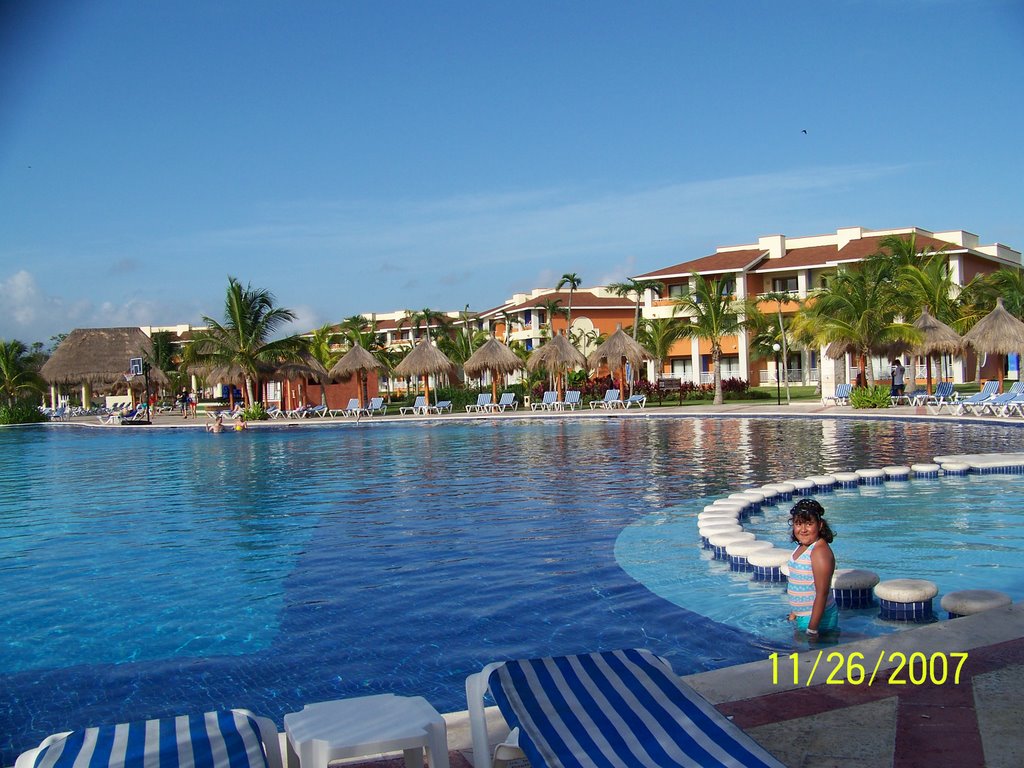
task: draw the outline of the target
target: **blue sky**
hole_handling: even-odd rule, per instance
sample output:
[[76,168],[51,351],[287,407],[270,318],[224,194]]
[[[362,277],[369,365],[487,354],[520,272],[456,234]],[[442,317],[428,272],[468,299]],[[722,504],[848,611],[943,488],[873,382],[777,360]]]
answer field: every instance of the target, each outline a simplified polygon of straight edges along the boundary
[[808,235],[848,226],[965,229],[1020,250],[1024,245],[1023,143],[1024,4],[943,0],[816,2],[296,2],[68,2],[0,0],[0,337],[33,342],[78,327],[199,322],[202,315],[221,316],[228,274],[274,292],[280,304],[298,312],[301,331],[363,311],[489,309],[516,292],[553,285],[564,272],[577,272],[588,287],[667,266],[769,234]]

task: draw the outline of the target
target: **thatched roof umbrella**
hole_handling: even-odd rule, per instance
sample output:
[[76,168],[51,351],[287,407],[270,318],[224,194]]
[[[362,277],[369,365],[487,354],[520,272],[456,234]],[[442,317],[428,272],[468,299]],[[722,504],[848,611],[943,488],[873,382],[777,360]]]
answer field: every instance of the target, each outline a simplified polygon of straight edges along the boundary
[[962,350],[963,342],[960,336],[951,328],[933,316],[926,307],[913,325],[921,333],[922,341],[913,348],[914,354],[925,357],[926,363],[926,389],[928,393],[932,394],[931,357],[936,354],[957,354]]
[[555,377],[559,402],[564,398],[563,374],[567,371],[576,367],[583,368],[587,366],[587,358],[570,343],[563,333],[559,334],[532,353],[527,362],[527,367],[531,372],[542,368],[552,373]]
[[603,361],[610,369],[619,368],[619,380],[620,396],[625,393],[625,367],[628,362],[635,367],[644,361],[655,358],[642,346],[623,331],[619,323],[616,331],[586,359],[591,369],[597,369]]
[[1004,308],[1002,297],[998,297],[995,308],[963,336],[963,345],[970,346],[980,353],[999,355],[998,378],[1001,391],[1004,377],[1003,371],[1002,356],[1024,350],[1024,324]]
[[463,366],[467,375],[474,376],[481,376],[486,370],[492,374],[492,398],[493,402],[498,402],[497,387],[497,379],[500,374],[507,374],[520,369],[523,364],[521,359],[505,344],[492,337],[468,358]]
[[321,392],[321,405],[326,405],[326,393],[325,384],[334,379],[323,364],[314,356],[308,352],[303,352],[298,359],[287,361],[278,366],[276,372],[289,379],[296,378],[312,378],[319,384]]
[[335,378],[346,378],[354,374],[358,374],[360,385],[358,389],[359,403],[361,408],[367,405],[367,372],[376,369],[385,369],[386,365],[375,357],[356,342],[351,348],[330,370],[330,375]]
[[[112,387],[119,382],[127,382],[123,375],[129,370],[129,361],[133,358],[153,359],[153,347],[151,339],[137,327],[120,327],[93,329],[75,329],[64,339],[40,370],[41,375],[51,385],[69,384],[84,385],[91,387]],[[150,367],[150,381],[163,385],[169,383],[166,375],[159,369]]]
[[455,371],[455,366],[440,350],[425,338],[415,346],[412,350],[395,368],[395,374],[402,377],[422,376],[426,401],[429,406],[429,375],[452,375]]

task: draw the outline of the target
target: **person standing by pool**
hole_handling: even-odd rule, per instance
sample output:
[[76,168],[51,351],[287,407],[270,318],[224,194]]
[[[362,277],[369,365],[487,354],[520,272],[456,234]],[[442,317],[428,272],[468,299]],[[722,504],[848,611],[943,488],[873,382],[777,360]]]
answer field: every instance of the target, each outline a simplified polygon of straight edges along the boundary
[[790,511],[791,537],[797,545],[789,559],[788,593],[791,609],[788,619],[796,622],[797,629],[814,641],[820,633],[830,633],[838,630],[838,610],[831,591],[831,583],[835,568],[834,554],[829,546],[835,535],[824,518],[825,511],[815,499],[805,498],[797,502]]
[[893,358],[891,368],[891,389],[890,396],[895,397],[903,396],[905,389],[905,369],[899,358]]

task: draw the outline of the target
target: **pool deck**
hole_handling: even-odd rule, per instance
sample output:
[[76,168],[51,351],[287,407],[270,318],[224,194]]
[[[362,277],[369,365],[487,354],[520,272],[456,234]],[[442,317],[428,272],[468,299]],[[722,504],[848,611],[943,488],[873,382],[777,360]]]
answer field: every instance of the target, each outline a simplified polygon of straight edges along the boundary
[[[1024,602],[955,620],[946,620],[888,635],[800,652],[796,666],[797,683],[793,683],[794,661],[788,656],[775,662],[769,659],[688,676],[684,679],[790,768],[841,766],[845,768],[1015,766],[1024,765],[1024,738],[1019,730],[1024,710]],[[373,417],[371,421],[482,420],[516,417],[543,418],[630,418],[656,416],[807,416],[853,418],[906,418],[975,423],[1024,424],[1022,419],[934,414],[909,406],[861,412],[844,406],[823,407],[819,402],[802,401],[780,406],[772,402],[617,410],[601,409],[550,413],[519,410],[511,413]],[[467,712],[447,713],[451,768],[471,768],[472,754]],[[253,426],[308,426],[356,424],[354,418],[267,421]],[[404,764],[400,754],[353,760],[350,765],[368,768],[396,768]],[[156,416],[155,427],[202,427],[207,419],[183,420],[179,414]],[[929,659],[936,677],[947,664],[945,681],[922,673],[921,659]],[[493,737],[503,738],[500,715],[492,709]],[[873,682],[850,683],[846,679],[859,673],[858,663]],[[967,653],[956,682],[953,678],[959,658],[950,655]],[[102,427],[94,416],[71,421]],[[897,663],[915,653],[913,669]]]

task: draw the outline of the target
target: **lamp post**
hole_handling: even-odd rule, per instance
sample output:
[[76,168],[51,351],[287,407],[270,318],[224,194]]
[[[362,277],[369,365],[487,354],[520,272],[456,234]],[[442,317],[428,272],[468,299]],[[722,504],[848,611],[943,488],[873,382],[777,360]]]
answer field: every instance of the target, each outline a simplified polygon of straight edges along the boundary
[[775,354],[776,370],[777,398],[777,406],[781,406],[780,374],[780,363],[779,354],[782,346],[777,342],[772,344],[772,348]]

